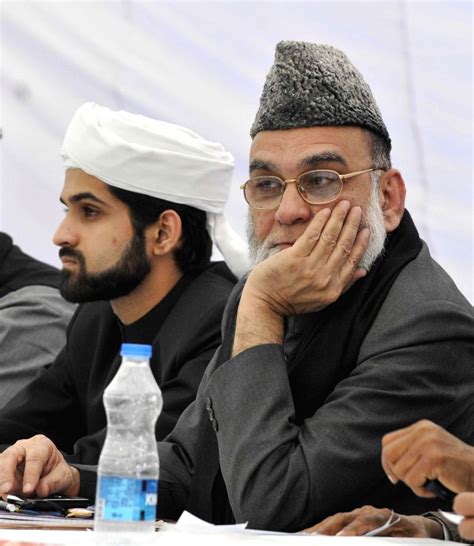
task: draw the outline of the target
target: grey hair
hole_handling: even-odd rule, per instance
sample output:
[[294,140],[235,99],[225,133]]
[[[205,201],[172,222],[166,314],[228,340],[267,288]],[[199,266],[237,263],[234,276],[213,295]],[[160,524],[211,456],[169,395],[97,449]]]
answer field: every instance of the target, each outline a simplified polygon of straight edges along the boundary
[[390,169],[391,167],[390,148],[385,140],[379,135],[372,131],[368,130],[367,132],[369,137],[369,143],[371,151],[372,161],[373,165],[377,168],[382,169],[386,171]]
[[383,173],[379,170],[370,173],[372,186],[370,195],[366,210],[363,212],[362,223],[363,227],[368,227],[370,233],[369,244],[358,266],[369,271],[378,257],[383,254],[386,240],[386,235],[383,212],[379,202],[379,195],[380,179]]

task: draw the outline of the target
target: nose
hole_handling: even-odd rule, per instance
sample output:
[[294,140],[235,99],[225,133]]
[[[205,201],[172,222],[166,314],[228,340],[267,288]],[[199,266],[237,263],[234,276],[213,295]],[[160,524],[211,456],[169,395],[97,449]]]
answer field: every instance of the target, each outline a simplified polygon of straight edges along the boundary
[[313,214],[311,206],[302,199],[297,190],[295,184],[291,183],[286,185],[281,201],[275,214],[275,220],[284,225],[290,225],[307,222],[312,218]]
[[78,243],[78,234],[74,229],[71,221],[66,212],[66,215],[58,227],[56,231],[53,236],[53,243],[57,246],[61,247],[68,246],[75,247]]

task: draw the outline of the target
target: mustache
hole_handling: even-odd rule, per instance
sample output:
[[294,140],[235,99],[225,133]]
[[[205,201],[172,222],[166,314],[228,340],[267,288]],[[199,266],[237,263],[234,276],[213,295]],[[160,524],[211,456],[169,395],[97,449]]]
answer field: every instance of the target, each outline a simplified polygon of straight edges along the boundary
[[76,250],[69,247],[64,247],[59,250],[59,256],[60,258],[65,257],[70,257],[76,259],[80,262],[82,263],[84,260],[82,253]]

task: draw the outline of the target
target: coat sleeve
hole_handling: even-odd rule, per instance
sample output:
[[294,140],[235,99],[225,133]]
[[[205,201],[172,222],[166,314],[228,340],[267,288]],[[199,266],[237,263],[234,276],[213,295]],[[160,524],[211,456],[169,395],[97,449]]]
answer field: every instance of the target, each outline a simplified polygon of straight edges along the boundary
[[66,328],[74,310],[74,306],[62,299],[57,289],[45,286],[28,286],[8,294],[0,299],[0,407],[4,406],[17,392],[34,379],[40,369],[44,366],[52,363],[66,342]]
[[[236,521],[248,521],[251,527],[291,531],[301,530],[329,515],[358,505],[370,489],[382,488],[387,481],[380,465],[380,441],[383,434],[423,418],[428,418],[444,426],[464,433],[464,440],[474,441],[472,426],[474,369],[472,312],[448,302],[436,301],[388,311],[390,322],[383,320],[371,329],[361,349],[358,364],[352,374],[340,382],[322,406],[300,426],[296,426],[293,402],[283,353],[280,345],[264,345],[248,349],[225,363],[211,375],[205,396],[211,397],[218,426],[217,436],[221,468]],[[324,366],[324,362],[314,362],[314,366]]]
[[[215,369],[222,361],[222,354],[227,354],[226,349],[221,346],[215,350],[211,360],[206,366],[194,401],[185,409],[171,433],[163,441],[158,443],[158,447],[160,462],[160,489],[158,507],[158,517],[172,519],[177,519],[182,511],[186,508],[193,478],[195,464],[198,458],[198,451],[201,447],[200,442],[203,415],[207,416],[206,401],[204,393],[210,377]],[[223,330],[225,330],[240,293],[242,285],[237,285],[230,296],[222,318]],[[201,330],[205,340],[210,335],[203,332],[209,327],[209,321],[203,321],[204,331]],[[199,343],[197,335],[194,342]],[[229,294],[227,289],[226,300]],[[219,327],[219,340],[220,336],[220,325]],[[218,312],[222,314],[222,309]]]
[[194,465],[198,458],[198,451],[200,447],[200,433],[202,425],[202,416],[206,413],[204,392],[209,378],[219,359],[219,349],[217,350],[208,366],[203,377],[194,402],[186,408],[172,432],[162,442],[158,442],[158,448],[160,463],[160,498],[158,506],[158,517],[176,520],[186,507],[189,495],[194,472]]
[[[74,441],[77,435],[85,432],[85,426],[81,418],[69,361],[67,344],[59,353],[51,365],[42,369],[37,377],[19,392],[0,412],[0,444],[11,444],[20,439],[28,438],[36,434],[44,434],[65,451],[72,451]],[[77,316],[77,312],[71,321],[69,329],[71,329]]]

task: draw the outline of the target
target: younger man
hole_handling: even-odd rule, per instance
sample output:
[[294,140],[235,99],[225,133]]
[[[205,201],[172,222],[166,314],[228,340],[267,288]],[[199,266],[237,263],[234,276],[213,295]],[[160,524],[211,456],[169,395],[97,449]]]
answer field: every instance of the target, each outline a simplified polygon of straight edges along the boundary
[[[62,451],[73,455],[70,459],[85,463],[96,463],[101,449],[106,421],[101,395],[120,365],[119,349],[122,342],[153,344],[151,368],[163,394],[163,409],[156,426],[156,437],[161,439],[172,429],[184,409],[194,398],[203,372],[220,341],[220,320],[226,301],[236,279],[224,263],[210,264],[212,242],[206,225],[225,226],[222,210],[227,198],[233,170],[233,157],[218,144],[208,142],[189,130],[167,123],[86,103],[76,112],[66,133],[62,150],[66,169],[65,182],[60,198],[66,209],[66,216],[53,237],[63,263],[61,291],[66,300],[81,303],[68,328],[67,343],[52,366],[15,397],[0,414],[0,443],[7,444],[37,434],[48,435]],[[234,258],[239,249],[237,239],[232,250]],[[225,257],[229,250],[220,246]]]

